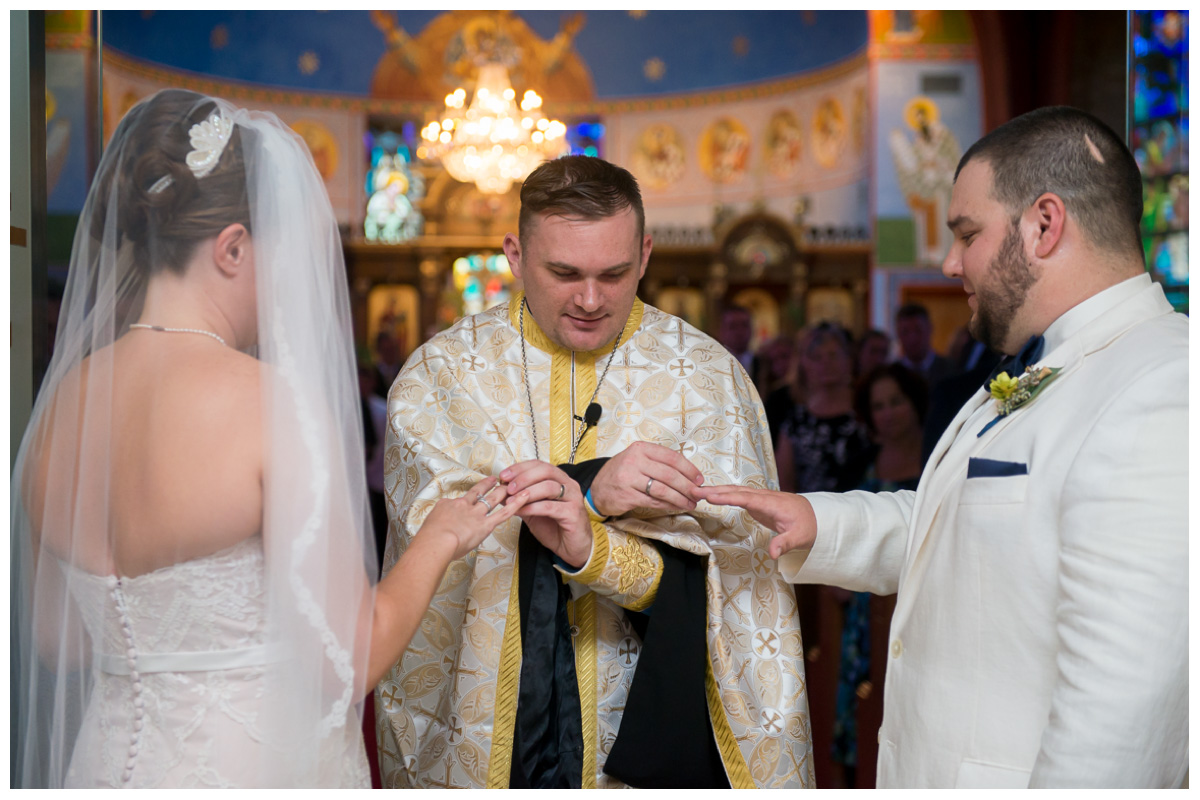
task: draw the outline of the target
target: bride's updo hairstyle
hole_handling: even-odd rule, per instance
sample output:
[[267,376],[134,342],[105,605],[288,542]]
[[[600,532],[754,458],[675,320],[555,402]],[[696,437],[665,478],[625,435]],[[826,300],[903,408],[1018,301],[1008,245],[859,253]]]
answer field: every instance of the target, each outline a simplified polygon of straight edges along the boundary
[[[200,241],[214,237],[231,224],[240,223],[250,230],[250,212],[246,186],[246,170],[241,139],[243,129],[237,124],[212,171],[198,179],[185,160],[193,149],[189,131],[217,111],[217,104],[204,96],[184,90],[166,90],[131,110],[118,126],[109,147],[120,147],[118,164],[108,178],[119,182],[115,194],[108,185],[100,197],[115,197],[119,205],[117,223],[120,236],[133,244],[133,270],[148,276],[164,268],[180,274]],[[93,219],[102,225],[107,214],[97,214]],[[103,230],[92,230],[93,237],[103,239]]]

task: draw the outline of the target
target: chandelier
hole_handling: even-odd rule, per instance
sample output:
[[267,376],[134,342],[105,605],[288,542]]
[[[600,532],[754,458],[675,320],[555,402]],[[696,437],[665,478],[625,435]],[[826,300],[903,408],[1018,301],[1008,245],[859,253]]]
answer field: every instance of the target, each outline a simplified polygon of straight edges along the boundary
[[521,181],[541,163],[564,154],[568,150],[565,138],[566,126],[560,121],[547,119],[541,111],[542,100],[532,89],[525,92],[518,108],[506,68],[503,64],[491,63],[480,66],[474,97],[464,113],[466,93],[461,87],[445,98],[446,110],[440,122],[430,122],[420,133],[427,143],[417,155],[439,158],[450,175],[460,182],[474,182],[483,193],[498,194],[506,193],[514,181]]

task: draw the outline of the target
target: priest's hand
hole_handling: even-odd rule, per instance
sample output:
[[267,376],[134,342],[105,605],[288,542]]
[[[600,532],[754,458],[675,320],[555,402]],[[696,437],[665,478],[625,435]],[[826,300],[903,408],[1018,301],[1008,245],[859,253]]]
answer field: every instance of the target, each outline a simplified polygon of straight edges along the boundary
[[591,485],[592,500],[598,513],[606,517],[619,516],[635,508],[647,508],[669,511],[693,511],[699,498],[695,491],[704,481],[701,471],[679,453],[661,445],[645,442],[635,442],[606,463],[597,474]]
[[697,487],[696,495],[714,505],[742,507],[759,523],[775,531],[778,535],[772,538],[768,550],[770,557],[777,559],[783,554],[796,549],[811,549],[817,534],[817,521],[811,505],[802,495],[738,486]]
[[517,513],[538,540],[566,563],[576,568],[582,567],[589,559],[592,551],[593,535],[583,496],[578,483],[559,468],[546,462],[531,460],[510,466],[500,473],[499,478],[507,483],[509,494],[527,494],[528,500]]

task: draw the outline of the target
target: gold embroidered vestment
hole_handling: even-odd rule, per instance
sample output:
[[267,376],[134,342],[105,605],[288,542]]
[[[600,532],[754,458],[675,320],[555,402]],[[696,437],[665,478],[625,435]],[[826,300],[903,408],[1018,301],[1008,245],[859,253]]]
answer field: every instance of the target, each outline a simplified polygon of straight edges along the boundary
[[[732,787],[813,787],[810,730],[795,596],[766,552],[771,533],[740,510],[701,505],[694,513],[669,515],[646,509],[606,522],[593,518],[594,552],[572,580],[571,614],[585,747],[582,787],[622,786],[602,769],[615,740],[641,644],[621,609],[644,610],[652,606],[664,565],[652,541],[707,557],[708,706],[726,772]],[[381,766],[384,787],[507,787],[509,778],[521,659],[516,573],[519,519],[502,524],[476,551],[450,566],[409,648],[376,689]],[[389,391],[385,472],[390,531],[383,566],[390,570],[438,498],[458,496],[478,480],[535,457],[516,315],[521,296],[506,304],[463,320],[416,350]],[[636,301],[597,399],[605,411],[599,425],[583,436],[576,461],[617,454],[638,440],[678,450],[701,470],[707,482],[777,488],[775,465],[760,400],[739,363],[718,343],[679,319]],[[549,340],[527,312],[524,323],[529,374],[542,458],[564,463],[612,346],[588,353],[566,351]]]

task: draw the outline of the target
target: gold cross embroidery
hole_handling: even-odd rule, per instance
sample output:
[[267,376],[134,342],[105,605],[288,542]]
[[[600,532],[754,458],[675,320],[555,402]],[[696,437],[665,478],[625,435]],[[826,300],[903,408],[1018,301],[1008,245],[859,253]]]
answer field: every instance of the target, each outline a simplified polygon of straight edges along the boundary
[[744,425],[748,418],[741,408],[735,406],[731,410],[727,409],[725,415],[730,418],[735,425],[740,426]]
[[687,403],[687,395],[686,388],[681,385],[680,392],[680,410],[678,416],[681,424],[679,434],[680,439],[685,438],[688,430],[688,415],[697,411],[702,411],[705,407],[703,404],[695,406],[689,407]]
[[630,350],[624,347],[620,352],[621,362],[615,365],[623,371],[625,384],[626,394],[632,393],[633,389],[633,385],[630,374],[631,371],[638,372],[647,372],[652,371],[652,367],[648,365],[634,365],[630,363]]
[[429,365],[430,356],[427,348],[422,347],[420,350],[420,357],[418,361],[414,362],[413,367],[420,366],[424,368],[427,376],[432,376],[433,372]]

